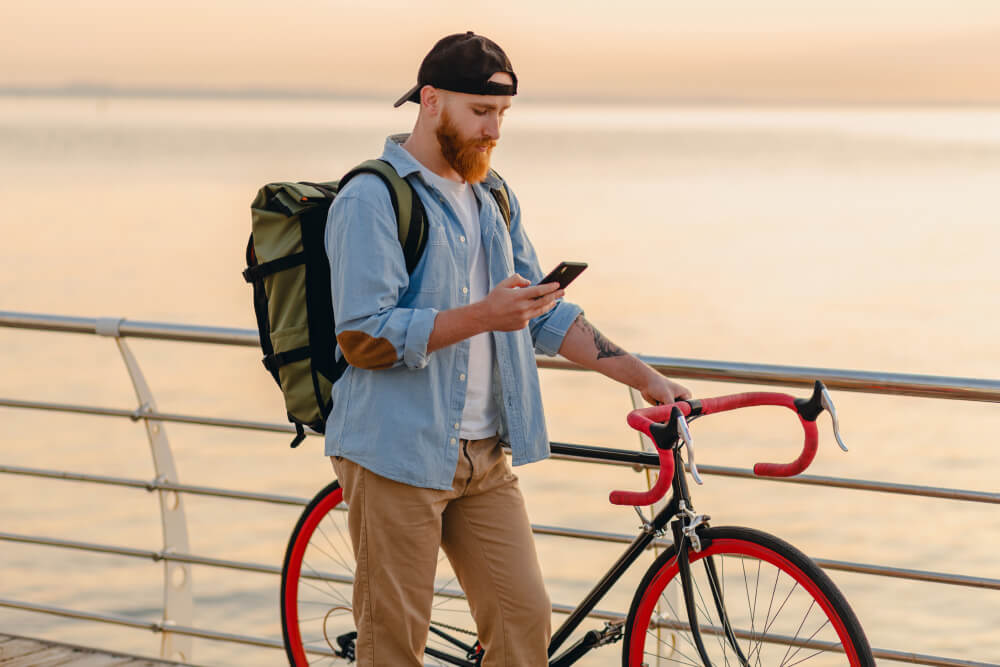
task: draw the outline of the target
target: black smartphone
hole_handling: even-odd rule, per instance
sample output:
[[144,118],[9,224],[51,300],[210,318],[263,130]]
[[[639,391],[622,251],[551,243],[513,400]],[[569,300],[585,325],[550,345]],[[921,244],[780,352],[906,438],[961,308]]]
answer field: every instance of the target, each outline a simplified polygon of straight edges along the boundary
[[589,264],[582,262],[571,262],[563,261],[556,268],[538,282],[537,285],[555,282],[563,289],[585,270]]

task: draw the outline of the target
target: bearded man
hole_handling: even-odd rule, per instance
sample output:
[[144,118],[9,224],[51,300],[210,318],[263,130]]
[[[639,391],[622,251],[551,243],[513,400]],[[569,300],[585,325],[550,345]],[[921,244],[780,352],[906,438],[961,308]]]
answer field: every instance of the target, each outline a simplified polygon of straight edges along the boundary
[[[638,389],[650,403],[691,397],[689,392],[607,340],[584,318],[580,307],[562,299],[564,291],[555,283],[535,285],[544,276],[527,234],[517,197],[490,168],[491,152],[500,137],[501,124],[517,90],[517,78],[504,51],[492,41],[470,32],[442,38],[422,61],[416,85],[398,101],[421,105],[412,134],[388,138],[382,158],[410,183],[425,208],[429,238],[420,262],[408,273],[398,236],[396,216],[388,189],[376,175],[362,174],[350,180],[331,205],[326,242],[330,260],[338,349],[350,366],[333,388],[333,409],[327,421],[326,446],[349,507],[348,523],[356,559],[353,612],[357,627],[356,652],[359,665],[399,666],[423,664],[439,547],[444,549],[465,592],[485,650],[482,666],[528,667],[546,665],[551,612],[522,495],[501,446],[510,445],[514,466],[544,459],[550,453],[534,352],[562,356]],[[503,188],[509,205],[509,229],[493,191]]]

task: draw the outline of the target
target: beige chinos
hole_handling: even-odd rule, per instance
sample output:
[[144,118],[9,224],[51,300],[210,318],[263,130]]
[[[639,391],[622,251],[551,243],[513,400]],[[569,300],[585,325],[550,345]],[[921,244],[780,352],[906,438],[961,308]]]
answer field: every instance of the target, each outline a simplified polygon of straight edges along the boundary
[[461,450],[451,490],[428,489],[407,485],[382,477],[344,458],[331,457],[349,507],[348,522],[356,561],[353,612],[358,634],[356,649],[359,667],[398,667],[423,665],[423,651],[427,640],[439,546],[444,550],[466,594],[485,652],[482,667],[530,667],[546,665],[551,628],[551,604],[545,590],[523,497],[497,437],[458,443]]

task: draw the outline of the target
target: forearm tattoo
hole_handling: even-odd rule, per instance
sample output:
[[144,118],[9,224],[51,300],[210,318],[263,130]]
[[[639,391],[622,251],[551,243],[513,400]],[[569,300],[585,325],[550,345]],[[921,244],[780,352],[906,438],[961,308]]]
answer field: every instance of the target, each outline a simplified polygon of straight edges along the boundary
[[582,315],[576,320],[576,324],[582,328],[584,332],[593,337],[594,344],[597,350],[597,360],[621,356],[628,354],[621,348],[610,341],[588,321]]

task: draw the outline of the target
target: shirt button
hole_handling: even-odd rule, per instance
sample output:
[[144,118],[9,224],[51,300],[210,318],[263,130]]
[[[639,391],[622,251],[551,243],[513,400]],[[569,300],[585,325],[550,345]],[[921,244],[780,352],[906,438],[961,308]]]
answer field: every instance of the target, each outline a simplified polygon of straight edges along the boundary
[[453,445],[457,444],[457,442],[456,438],[451,438],[450,441],[451,444]]
[[462,293],[465,294],[467,294],[469,290],[468,291],[468,287],[463,287],[462,289]]
[[460,427],[460,423],[455,423],[454,426],[454,427],[457,431]]
[[464,382],[466,378],[466,376],[463,372],[463,374],[460,374],[459,379]]
[[463,243],[467,242],[466,241],[466,237],[464,236],[460,236],[460,241]]

